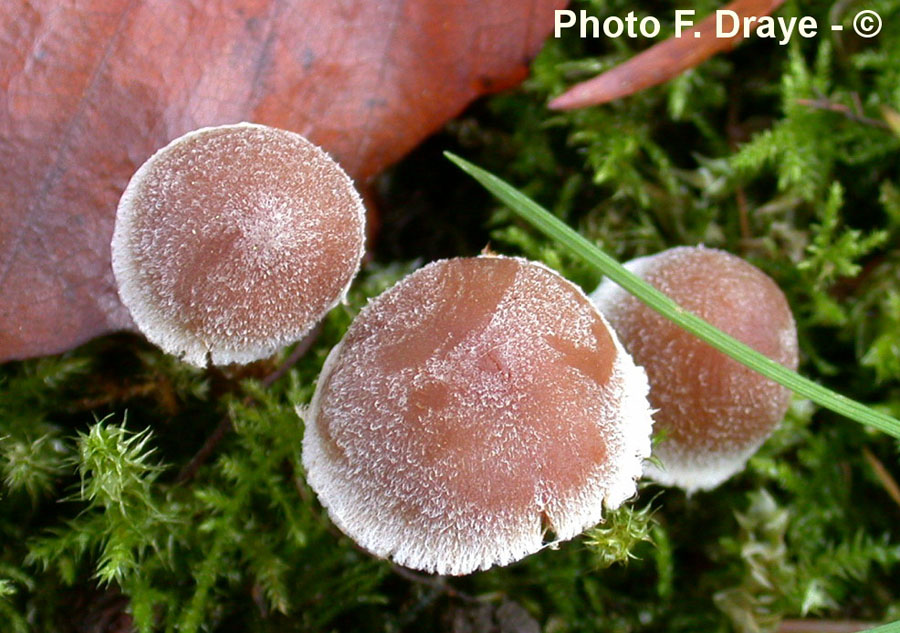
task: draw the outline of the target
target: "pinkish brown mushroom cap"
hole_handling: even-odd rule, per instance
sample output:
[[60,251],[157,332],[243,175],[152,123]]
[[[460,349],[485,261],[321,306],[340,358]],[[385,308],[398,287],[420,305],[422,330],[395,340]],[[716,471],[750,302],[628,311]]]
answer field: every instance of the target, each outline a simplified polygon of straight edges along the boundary
[[[791,399],[790,391],[730,358],[663,317],[607,279],[591,296],[636,362],[646,369],[651,388],[649,399],[655,409],[654,420],[664,439],[653,450],[662,467],[649,464],[645,474],[662,484],[680,486],[689,492],[715,487],[740,470],[784,416]],[[795,322],[784,294],[768,276],[747,262],[724,251],[699,247],[680,247],[629,262],[624,266],[691,312],[772,359],[793,370],[798,365],[798,346]]]
[[307,423],[302,455],[309,482],[335,523],[366,550],[409,567],[444,574],[462,574],[515,561],[543,548],[546,528],[559,540],[570,539],[601,520],[603,508],[615,508],[634,493],[644,458],[649,454],[651,422],[645,373],[635,366],[601,316],[580,289],[542,265],[515,258],[486,256],[438,261],[420,269],[369,303],[327,360],[308,412],[301,412]]
[[358,269],[364,249],[364,207],[349,177],[325,152],[296,133],[247,123],[199,129],[184,135],[158,151],[137,170],[120,200],[112,244],[112,262],[120,296],[140,330],[156,345],[194,365],[244,363],[266,357],[284,345],[302,338],[344,295]]

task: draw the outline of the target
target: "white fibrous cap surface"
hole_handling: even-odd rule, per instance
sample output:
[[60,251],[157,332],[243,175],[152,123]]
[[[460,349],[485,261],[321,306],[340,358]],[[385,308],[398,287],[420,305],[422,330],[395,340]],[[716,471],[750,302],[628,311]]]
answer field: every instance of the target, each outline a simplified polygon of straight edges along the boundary
[[325,152],[296,133],[255,124],[239,124],[195,130],[177,139],[145,161],[131,180],[118,206],[111,256],[121,299],[141,331],[156,345],[194,365],[244,363],[268,356],[282,346],[302,338],[324,314],[342,298],[359,267],[364,247],[365,208],[349,177]]
[[[715,487],[740,470],[783,417],[790,403],[790,391],[726,356],[664,318],[609,280],[605,280],[591,297],[616,330],[622,342],[638,364],[646,369],[651,386],[650,402],[657,411],[653,418],[664,439],[653,450],[663,468],[650,464],[644,473],[661,484],[680,486],[689,492]],[[798,346],[795,322],[783,293],[767,275],[742,259],[723,251],[701,247],[681,247],[629,262],[624,266],[691,312],[772,359],[793,370],[798,365]]]
[[516,561],[541,548],[548,528],[558,540],[570,539],[601,520],[603,507],[614,508],[634,494],[644,458],[649,455],[651,423],[646,376],[631,360],[590,300],[577,287],[544,266],[514,258],[487,256],[439,261],[417,271],[369,303],[328,358],[306,418],[303,457],[309,482],[337,525],[368,551],[408,567],[444,574],[463,574]]

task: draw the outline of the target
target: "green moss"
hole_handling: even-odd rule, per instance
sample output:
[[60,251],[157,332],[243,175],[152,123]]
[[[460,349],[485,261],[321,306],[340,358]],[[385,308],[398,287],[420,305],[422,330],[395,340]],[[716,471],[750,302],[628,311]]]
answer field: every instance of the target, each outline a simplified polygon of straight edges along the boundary
[[[387,203],[381,247],[344,304],[334,309],[306,354],[269,387],[259,382],[291,353],[237,372],[203,372],[183,365],[130,336],[108,337],[62,356],[0,366],[0,631],[81,632],[100,613],[131,617],[138,631],[450,630],[454,621],[503,623],[511,610],[550,631],[773,631],[785,617],[877,621],[900,619],[898,512],[883,471],[900,477],[897,442],[800,401],[746,470],[716,491],[691,497],[652,486],[585,536],[503,568],[447,581],[405,575],[359,551],[330,524],[304,482],[299,459],[302,423],[293,410],[310,399],[321,364],[361,306],[424,259],[491,248],[543,260],[589,290],[600,280],[592,270],[500,209],[440,157],[449,148],[506,178],[620,260],[701,241],[740,254],[770,274],[783,288],[797,317],[803,355],[801,373],[896,416],[900,407],[900,139],[884,123],[884,108],[900,111],[900,0],[872,0],[885,25],[879,37],[864,42],[848,32],[856,6],[787,2],[781,15],[813,15],[824,25],[833,10],[846,30],[780,46],[754,39],[666,84],[605,106],[567,113],[550,113],[543,104],[567,86],[626,59],[649,43],[625,40],[586,42],[570,36],[548,42],[523,88],[479,103],[380,183]],[[599,1],[574,3],[599,15],[650,14],[666,20],[683,6],[664,0],[641,4]],[[217,428],[227,429],[214,450],[197,466],[187,466]],[[448,204],[464,205],[466,230],[461,230]],[[694,8],[710,11],[717,3],[703,1]]]

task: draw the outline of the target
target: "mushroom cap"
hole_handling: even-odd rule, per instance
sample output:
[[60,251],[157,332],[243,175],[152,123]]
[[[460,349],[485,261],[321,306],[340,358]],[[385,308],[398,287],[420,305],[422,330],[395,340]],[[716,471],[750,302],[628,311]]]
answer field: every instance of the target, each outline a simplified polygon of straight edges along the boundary
[[603,507],[614,508],[634,494],[644,458],[649,455],[651,425],[646,376],[629,358],[598,311],[579,288],[544,266],[517,258],[483,256],[438,261],[418,270],[369,303],[327,359],[308,412],[302,453],[308,481],[336,524],[366,550],[408,567],[444,574],[463,574],[513,562],[541,549],[546,528],[559,540],[570,539],[601,520]]
[[144,336],[165,350],[196,366],[206,366],[208,356],[214,364],[247,363],[268,356],[280,347],[303,337],[345,294],[364,253],[364,207],[347,174],[322,150],[294,132],[247,123],[198,129],[182,136],[155,153],[134,174],[119,202],[112,244],[112,264],[121,298]]
[[[743,468],[748,458],[758,449],[785,414],[791,399],[790,391],[732,359],[666,319],[609,280],[604,280],[591,297],[618,333],[623,345],[646,370],[651,387],[649,399],[655,410],[656,428],[663,430],[663,441],[653,449],[663,468],[649,464],[644,473],[661,484],[679,486],[689,491],[713,488]],[[798,346],[795,322],[785,296],[773,281],[759,269],[728,252],[700,247],[678,247],[626,263],[625,267],[673,299],[677,304],[793,371],[798,365]]]

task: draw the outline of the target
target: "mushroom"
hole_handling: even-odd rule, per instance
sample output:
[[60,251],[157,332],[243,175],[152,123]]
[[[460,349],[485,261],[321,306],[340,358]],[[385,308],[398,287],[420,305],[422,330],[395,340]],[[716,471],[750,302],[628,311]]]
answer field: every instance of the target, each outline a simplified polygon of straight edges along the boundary
[[347,174],[322,150],[298,134],[261,125],[243,123],[195,130],[177,139],[155,153],[134,174],[119,202],[112,244],[112,264],[120,296],[136,324],[149,340],[193,365],[246,363],[268,356],[280,347],[303,337],[345,294],[364,253],[364,207]]
[[441,260],[418,270],[370,302],[354,320],[341,343],[328,356],[308,412],[298,411],[307,423],[303,444],[303,461],[309,482],[337,526],[368,551],[404,566],[442,574],[463,574],[513,562],[541,549],[547,540],[568,540],[601,520],[603,508],[615,508],[634,493],[644,458],[649,455],[651,422],[645,373],[635,365],[583,291],[544,266],[523,259],[493,256]]
[[[657,428],[662,430],[662,441],[653,450],[662,467],[649,464],[644,473],[659,483],[682,487],[688,492],[715,487],[740,470],[784,416],[791,399],[790,391],[723,354],[649,308],[612,282],[606,279],[592,295],[592,299],[610,322],[637,363],[646,369],[651,387],[650,402],[657,411],[654,416]],[[728,252],[700,247],[677,247],[652,256],[632,260],[624,266],[657,288],[684,308],[784,366],[796,370],[798,359],[797,329],[786,298],[774,282],[757,268]]]

